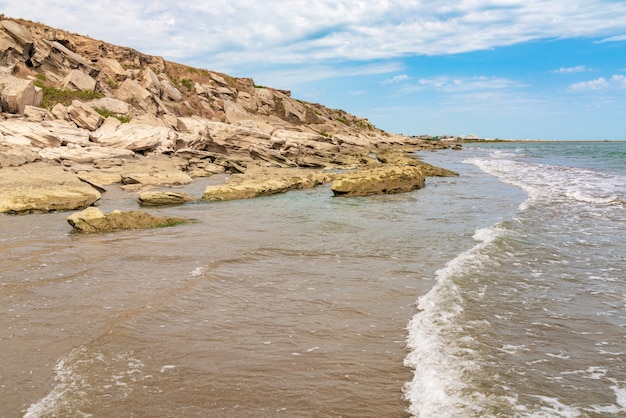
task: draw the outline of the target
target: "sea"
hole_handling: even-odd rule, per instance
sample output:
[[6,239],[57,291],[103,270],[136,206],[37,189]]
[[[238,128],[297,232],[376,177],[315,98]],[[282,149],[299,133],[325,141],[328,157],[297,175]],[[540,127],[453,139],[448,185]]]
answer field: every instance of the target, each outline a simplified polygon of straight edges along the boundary
[[[458,177],[427,178],[426,187],[409,193],[355,198],[333,197],[329,185],[244,201],[197,203],[148,210],[155,214],[193,218],[198,222],[167,228],[99,234],[74,234],[67,222],[68,212],[0,216],[0,417],[625,417],[626,409],[626,142],[514,142],[464,143],[463,149],[416,153],[423,161],[458,172]],[[104,211],[137,209],[136,194],[110,185],[98,205]],[[215,176],[175,190],[201,196],[206,185],[225,181],[225,176]]]

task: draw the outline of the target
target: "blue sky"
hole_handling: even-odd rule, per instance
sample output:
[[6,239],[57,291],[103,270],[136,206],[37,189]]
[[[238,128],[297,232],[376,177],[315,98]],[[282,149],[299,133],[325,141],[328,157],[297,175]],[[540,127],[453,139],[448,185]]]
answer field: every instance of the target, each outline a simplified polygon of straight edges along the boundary
[[382,130],[409,135],[459,135],[474,134],[484,137],[522,139],[626,139],[626,0],[352,0],[282,1],[228,0],[196,1],[30,0],[0,0],[0,11],[8,16],[24,18],[153,54],[178,62],[241,77],[252,77],[257,84],[290,90],[295,98],[339,108],[368,119]]

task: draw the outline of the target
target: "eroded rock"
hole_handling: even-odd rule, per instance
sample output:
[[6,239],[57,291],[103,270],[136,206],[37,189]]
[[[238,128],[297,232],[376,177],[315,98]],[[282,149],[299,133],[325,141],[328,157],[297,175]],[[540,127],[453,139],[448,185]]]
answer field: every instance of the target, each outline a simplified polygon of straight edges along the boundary
[[72,226],[75,232],[85,233],[110,232],[125,230],[167,227],[192,222],[188,219],[173,217],[157,217],[146,212],[140,211],[132,211],[126,212],[114,211],[109,214],[105,214],[99,209],[95,207],[90,207],[82,211],[72,214],[67,219],[68,223]]
[[46,212],[64,210],[73,210],[87,207],[101,198],[100,193],[88,184],[79,180],[77,176],[66,172],[59,165],[53,165],[42,162],[38,162],[17,167],[7,167],[0,169],[0,213]]

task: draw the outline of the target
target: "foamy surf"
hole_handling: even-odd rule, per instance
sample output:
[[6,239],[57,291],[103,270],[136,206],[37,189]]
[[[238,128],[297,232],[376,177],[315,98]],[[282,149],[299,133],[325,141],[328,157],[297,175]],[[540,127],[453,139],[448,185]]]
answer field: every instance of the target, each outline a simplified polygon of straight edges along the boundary
[[463,296],[454,280],[466,275],[489,259],[484,254],[483,249],[505,232],[496,225],[490,228],[478,229],[473,238],[480,243],[458,256],[436,273],[436,284],[428,293],[418,299],[418,311],[408,324],[407,347],[410,351],[403,363],[414,370],[413,380],[405,385],[404,396],[410,402],[409,411],[414,417],[463,416],[474,414],[480,414],[483,409],[480,403],[481,396],[469,386],[464,377],[468,373],[478,373],[479,366],[473,340],[469,333],[464,332],[464,326],[459,318],[463,311]]

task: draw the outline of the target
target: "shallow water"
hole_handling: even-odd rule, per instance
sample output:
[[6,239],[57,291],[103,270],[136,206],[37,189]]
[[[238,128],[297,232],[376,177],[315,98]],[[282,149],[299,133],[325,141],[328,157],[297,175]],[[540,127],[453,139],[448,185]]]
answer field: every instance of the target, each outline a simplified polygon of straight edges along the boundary
[[[410,399],[405,398],[404,385],[412,379],[413,368],[405,366],[407,325],[416,312],[416,301],[433,287],[437,269],[474,245],[473,232],[511,217],[526,195],[518,188],[506,185],[472,165],[461,163],[463,152],[443,151],[425,156],[464,174],[457,178],[428,179],[426,189],[399,195],[349,199],[333,198],[328,186],[247,201],[192,204],[151,211],[155,213],[195,218],[199,223],[163,229],[88,235],[71,234],[66,213],[0,217],[0,296],[4,308],[0,317],[0,396],[5,416],[162,416],[181,417],[204,416],[409,416]],[[106,211],[135,209],[134,196],[111,186],[100,206]],[[205,185],[200,181],[180,190],[200,195]]]

